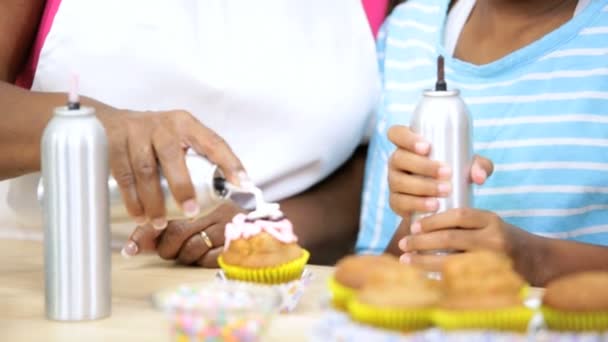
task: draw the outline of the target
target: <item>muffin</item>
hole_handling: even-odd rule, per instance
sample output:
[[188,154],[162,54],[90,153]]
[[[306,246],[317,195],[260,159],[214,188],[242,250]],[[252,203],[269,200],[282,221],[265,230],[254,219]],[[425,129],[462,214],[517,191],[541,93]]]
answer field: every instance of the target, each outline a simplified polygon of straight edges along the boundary
[[410,331],[425,328],[431,325],[431,318],[432,308],[441,300],[441,290],[436,281],[428,279],[423,272],[410,266],[391,269],[393,271],[374,274],[348,304],[348,310],[353,320],[378,327],[403,331]]
[[329,285],[332,296],[332,301],[335,307],[342,310],[345,310],[348,302],[358,290],[360,290],[369,279],[375,276],[389,275],[393,273],[391,270],[398,269],[402,267],[397,258],[386,253],[385,255],[353,255],[345,257],[336,264],[336,269],[334,275],[329,281]]
[[309,258],[309,252],[297,245],[297,238],[293,231],[292,223],[286,218],[276,205],[270,210],[261,211],[257,210],[248,214],[237,214],[230,223],[226,224],[224,250],[217,260],[228,279],[245,281],[266,284],[280,284],[299,279]]
[[446,298],[441,302],[441,307],[453,310],[490,310],[521,305],[521,291],[525,285],[523,278],[512,269],[512,261],[505,255],[484,251],[459,254],[448,257],[443,269],[443,285]]
[[445,329],[488,329],[525,331],[533,312],[523,306],[522,291],[526,285],[522,277],[513,270],[512,261],[505,255],[488,251],[476,251],[448,256],[442,270],[443,278],[443,289],[444,297],[434,315],[434,320],[437,325]]
[[597,272],[583,272],[562,277],[548,284],[543,297],[543,313],[547,324],[550,329],[557,330],[586,331],[593,331],[608,330],[608,272],[595,271]]

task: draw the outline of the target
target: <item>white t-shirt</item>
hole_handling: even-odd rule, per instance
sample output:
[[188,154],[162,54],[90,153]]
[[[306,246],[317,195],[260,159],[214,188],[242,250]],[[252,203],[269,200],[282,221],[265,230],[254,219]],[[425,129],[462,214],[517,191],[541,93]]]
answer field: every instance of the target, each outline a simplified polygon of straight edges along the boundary
[[[81,93],[119,108],[138,110],[186,109],[225,138],[243,162],[253,180],[261,186],[269,200],[279,200],[303,191],[320,181],[343,164],[362,141],[379,93],[379,82],[373,38],[360,0],[272,0],[262,1],[240,0],[150,0],[145,2],[114,0],[96,1],[62,0],[42,48],[32,87],[35,91],[66,91],[71,71],[79,72]],[[8,200],[22,218],[38,217],[34,193],[37,175],[13,180]]]

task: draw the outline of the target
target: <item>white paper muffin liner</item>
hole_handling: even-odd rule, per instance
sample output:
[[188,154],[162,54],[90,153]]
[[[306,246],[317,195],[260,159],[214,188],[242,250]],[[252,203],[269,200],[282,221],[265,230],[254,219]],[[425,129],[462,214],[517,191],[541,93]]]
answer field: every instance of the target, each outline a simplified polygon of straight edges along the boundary
[[[308,269],[304,269],[301,278],[284,284],[269,285],[259,284],[253,284],[256,286],[269,286],[278,289],[282,298],[280,306],[280,313],[288,313],[293,311],[297,306],[302,296],[309,285],[313,277],[312,272]],[[219,270],[216,275],[217,281],[244,283],[241,281],[227,279],[223,271]]]

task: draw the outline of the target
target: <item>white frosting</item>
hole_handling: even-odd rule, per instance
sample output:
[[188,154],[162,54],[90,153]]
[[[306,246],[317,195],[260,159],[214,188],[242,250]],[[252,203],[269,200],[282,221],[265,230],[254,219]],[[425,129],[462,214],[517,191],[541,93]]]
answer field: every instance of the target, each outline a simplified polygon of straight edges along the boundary
[[284,217],[283,213],[280,209],[280,205],[277,203],[264,203],[261,205],[256,203],[256,209],[253,211],[247,214],[247,218],[253,220],[265,218],[269,218],[273,220],[280,219]]
[[253,182],[247,182],[241,184],[241,189],[242,189],[254,195],[255,199],[255,210],[247,214],[247,218],[253,220],[265,218],[269,218],[275,220],[283,218],[284,216],[283,212],[280,209],[280,205],[277,203],[270,203],[265,201],[262,190],[253,184]]

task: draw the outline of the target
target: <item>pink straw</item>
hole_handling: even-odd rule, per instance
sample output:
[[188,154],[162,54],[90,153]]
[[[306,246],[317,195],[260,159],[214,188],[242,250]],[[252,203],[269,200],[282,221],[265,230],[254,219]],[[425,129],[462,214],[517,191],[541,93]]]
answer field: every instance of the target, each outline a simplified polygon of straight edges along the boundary
[[77,74],[73,73],[70,79],[70,87],[68,97],[68,103],[76,104],[79,103],[78,86],[79,82],[79,78]]

